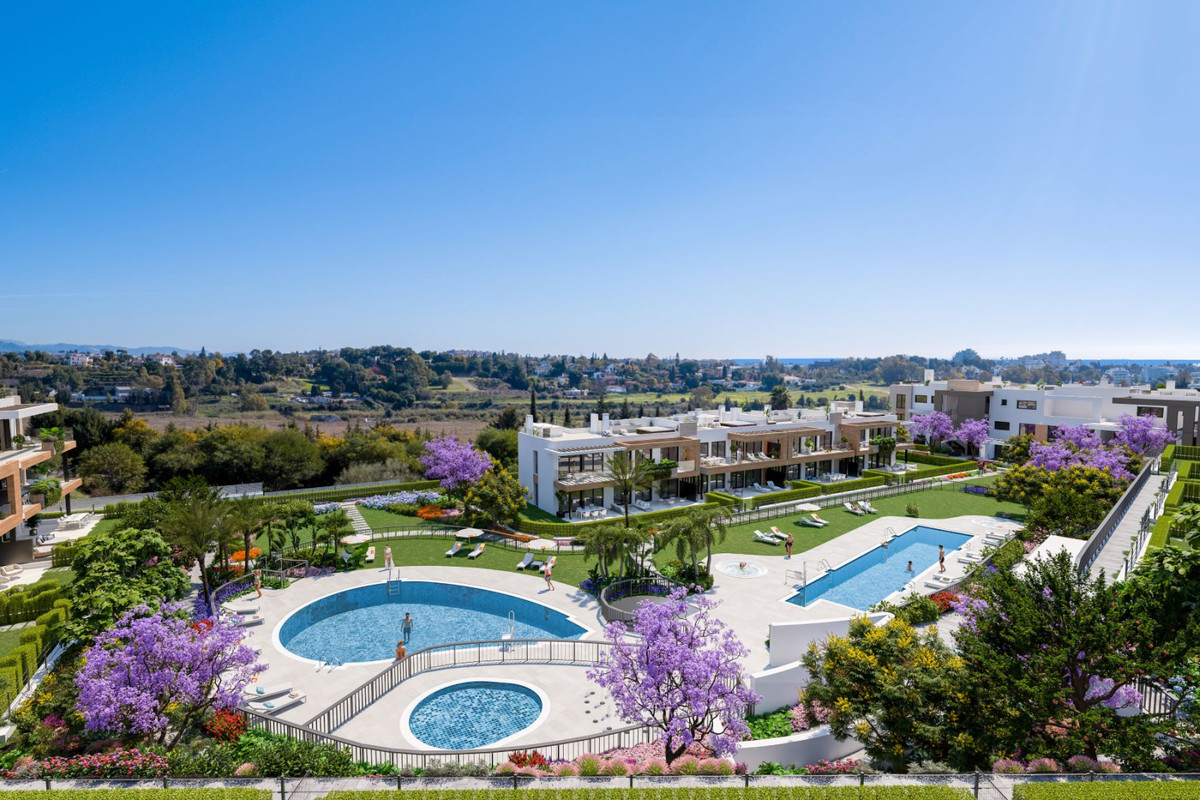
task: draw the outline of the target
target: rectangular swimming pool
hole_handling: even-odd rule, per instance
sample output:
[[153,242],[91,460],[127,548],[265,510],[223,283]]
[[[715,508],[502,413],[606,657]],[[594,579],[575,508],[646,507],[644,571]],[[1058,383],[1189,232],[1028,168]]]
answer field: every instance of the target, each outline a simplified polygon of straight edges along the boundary
[[[880,546],[828,572],[788,599],[790,603],[805,606],[822,599],[865,611],[894,592],[900,590],[918,574],[938,562],[938,545],[944,546],[948,555],[972,538],[967,535],[924,526],[917,526],[890,540],[886,549]],[[909,560],[914,567],[911,573],[907,568]]]

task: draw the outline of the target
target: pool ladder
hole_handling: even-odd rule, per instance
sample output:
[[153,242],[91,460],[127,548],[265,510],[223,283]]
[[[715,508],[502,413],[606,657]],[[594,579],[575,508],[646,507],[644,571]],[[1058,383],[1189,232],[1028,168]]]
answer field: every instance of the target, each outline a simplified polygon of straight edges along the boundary
[[393,596],[401,594],[402,581],[399,579],[393,579],[389,576],[386,582],[386,592],[388,596]]
[[335,667],[344,666],[343,660],[335,656],[330,656],[326,655],[320,662],[317,667],[318,671],[323,668],[328,667],[332,671]]
[[511,610],[508,613],[508,621],[507,630],[501,635],[501,640],[507,641],[515,638],[515,612]]

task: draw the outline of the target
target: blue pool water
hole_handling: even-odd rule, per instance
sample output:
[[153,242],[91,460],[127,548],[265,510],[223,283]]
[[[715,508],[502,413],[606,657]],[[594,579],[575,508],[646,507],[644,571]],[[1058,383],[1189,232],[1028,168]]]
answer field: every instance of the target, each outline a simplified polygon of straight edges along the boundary
[[439,690],[420,701],[409,717],[409,730],[420,741],[434,748],[458,750],[481,748],[517,733],[536,721],[542,710],[542,703],[536,692],[519,684],[485,681],[474,681],[452,685]]
[[335,658],[345,663],[394,659],[396,643],[402,638],[402,620],[407,611],[415,622],[406,644],[408,652],[446,643],[500,639],[509,629],[508,612],[515,612],[514,638],[576,638],[586,630],[552,608],[514,596],[473,587],[423,581],[404,580],[398,593],[388,595],[385,584],[374,584],[332,594],[300,608],[281,625],[279,636],[281,645],[298,656],[324,661]]
[[[891,540],[886,549],[879,547],[827,573],[809,584],[806,589],[787,599],[789,603],[805,606],[822,599],[865,611],[892,593],[901,589],[919,573],[937,563],[939,545],[944,545],[947,555],[972,538],[968,535],[922,526],[917,526]],[[913,573],[907,572],[907,563],[913,561]]]

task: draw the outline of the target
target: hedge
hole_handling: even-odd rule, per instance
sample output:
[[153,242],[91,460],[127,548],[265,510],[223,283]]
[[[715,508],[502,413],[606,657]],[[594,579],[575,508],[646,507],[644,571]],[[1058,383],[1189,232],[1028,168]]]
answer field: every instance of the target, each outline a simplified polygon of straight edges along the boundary
[[882,478],[876,477],[868,477],[856,479],[841,481],[834,483],[821,485],[821,492],[826,495],[854,491],[863,489],[879,487],[885,485],[886,481]]
[[1165,513],[1155,522],[1150,539],[1147,546],[1147,552],[1164,547],[1168,544],[1170,537],[1173,524],[1173,514],[1169,513]]
[[265,496],[261,498],[264,502],[283,502],[298,499],[313,502],[328,502],[367,497],[404,491],[414,491],[438,488],[441,484],[436,480],[420,481],[389,484],[368,487],[334,488],[307,490],[297,490],[286,494]]
[[1200,481],[1200,462],[1192,461],[1181,461],[1179,465],[1178,478],[1182,480]]
[[708,491],[705,496],[705,502],[711,504],[715,504],[723,506],[741,506],[741,499],[735,496],[718,491]]
[[821,483],[804,480],[795,480],[789,482],[789,486],[794,489],[807,488],[814,488],[819,489],[823,486]]
[[1172,444],[1166,446],[1160,458],[1160,468],[1163,472],[1169,470],[1171,464],[1174,457],[1174,453],[1176,445]]
[[9,625],[33,620],[51,610],[62,597],[64,589],[62,585],[54,581],[40,581],[32,586],[14,587],[0,592],[0,624]]
[[788,502],[796,500],[813,498],[819,496],[822,492],[819,486],[807,486],[755,496],[749,499],[751,507],[756,508],[765,505]]
[[1200,503],[1200,482],[1177,480],[1167,495],[1165,502],[1165,508],[1169,510],[1177,510],[1180,505],[1188,503]]
[[1013,799],[1020,800],[1193,800],[1200,795],[1200,781],[1149,781],[1105,780],[1082,782],[1042,782],[1015,785]]
[[1200,461],[1200,446],[1171,445],[1172,451],[1172,458],[1184,461]]
[[69,567],[73,560],[77,550],[78,544],[67,542],[54,547],[51,552],[51,567]]
[[910,451],[906,461],[910,462],[921,463],[935,466],[939,466],[973,464],[970,468],[974,468],[975,460],[950,457]]
[[[572,535],[596,526],[613,523],[616,518],[579,523],[551,522],[544,522],[532,520],[520,514],[514,526],[517,531],[542,536]],[[715,503],[705,502],[705,503],[650,512],[634,513],[630,514],[631,522],[653,522],[681,515],[690,511],[716,509],[724,507]]]
[[[969,790],[936,785],[922,786],[795,786],[725,787],[702,786],[679,788],[658,786],[650,788],[609,788],[515,789],[420,791],[423,800],[479,800],[483,798],[501,800],[892,800],[969,800],[972,796]],[[326,796],[327,800],[404,800],[413,796],[411,791],[331,791]]]
[[272,790],[243,788],[212,788],[142,789],[78,789],[56,790],[22,790],[4,791],[3,796],[6,800],[127,800],[131,796],[141,800],[271,800],[273,795]]
[[877,470],[865,470],[863,475],[869,475],[883,477],[887,479],[889,483],[910,483],[914,481],[964,472],[973,472],[978,468],[974,461],[959,461],[953,464],[938,466],[931,466],[903,473],[890,473]]

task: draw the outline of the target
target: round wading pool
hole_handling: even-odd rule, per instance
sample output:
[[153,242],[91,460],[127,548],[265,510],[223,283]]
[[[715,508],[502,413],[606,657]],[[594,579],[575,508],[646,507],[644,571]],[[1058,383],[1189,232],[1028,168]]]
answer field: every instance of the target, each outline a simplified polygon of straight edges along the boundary
[[406,714],[402,723],[411,737],[422,744],[436,749],[463,750],[482,748],[507,739],[529,728],[542,718],[548,707],[540,693],[528,685],[505,681],[474,680],[456,683],[436,689],[416,701]]

